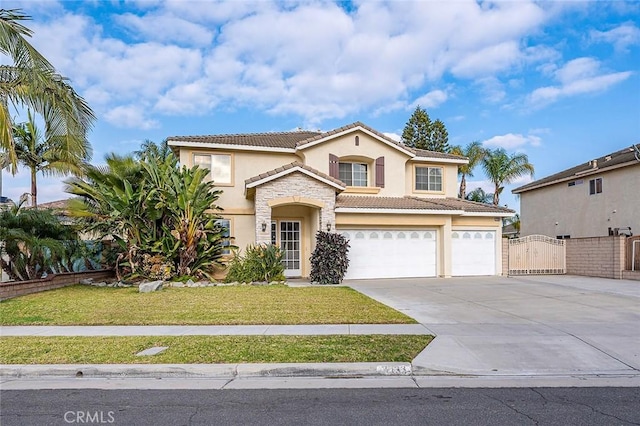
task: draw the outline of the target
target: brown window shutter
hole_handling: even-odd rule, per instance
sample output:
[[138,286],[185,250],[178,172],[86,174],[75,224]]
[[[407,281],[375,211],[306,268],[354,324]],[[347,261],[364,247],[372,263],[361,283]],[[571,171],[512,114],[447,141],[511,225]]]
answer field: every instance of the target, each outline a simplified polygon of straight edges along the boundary
[[339,159],[336,155],[330,154],[329,155],[329,175],[335,179],[339,179]]
[[384,165],[384,157],[380,157],[376,159],[375,166],[375,186],[377,187],[384,188],[385,184]]

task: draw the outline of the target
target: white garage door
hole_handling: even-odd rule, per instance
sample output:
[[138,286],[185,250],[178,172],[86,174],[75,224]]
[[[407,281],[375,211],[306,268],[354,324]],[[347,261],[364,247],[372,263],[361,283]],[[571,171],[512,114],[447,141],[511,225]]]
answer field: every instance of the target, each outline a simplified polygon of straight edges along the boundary
[[348,256],[350,262],[345,279],[386,278],[407,277],[432,277],[436,275],[436,230],[382,230],[378,229],[360,230],[345,230],[338,231],[349,240],[350,247]]
[[495,231],[477,230],[457,230],[452,232],[452,276],[464,276],[495,275],[496,269],[496,240],[495,242],[496,235]]

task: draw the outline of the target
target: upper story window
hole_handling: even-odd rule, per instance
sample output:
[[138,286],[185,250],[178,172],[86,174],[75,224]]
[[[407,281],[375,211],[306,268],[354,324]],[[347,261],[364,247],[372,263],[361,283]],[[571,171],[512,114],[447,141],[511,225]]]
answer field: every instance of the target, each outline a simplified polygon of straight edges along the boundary
[[595,179],[591,179],[589,182],[589,194],[592,195],[602,193],[602,178],[597,178]]
[[207,177],[212,180],[215,184],[230,185],[232,184],[232,160],[230,154],[194,154],[194,159],[193,164],[211,170]]
[[361,163],[355,163],[339,162],[339,179],[344,182],[348,186],[357,186],[364,187],[368,186],[368,169],[367,164]]
[[415,166],[415,191],[431,191],[442,192],[443,188],[442,183],[442,179],[443,171],[442,167],[431,167]]

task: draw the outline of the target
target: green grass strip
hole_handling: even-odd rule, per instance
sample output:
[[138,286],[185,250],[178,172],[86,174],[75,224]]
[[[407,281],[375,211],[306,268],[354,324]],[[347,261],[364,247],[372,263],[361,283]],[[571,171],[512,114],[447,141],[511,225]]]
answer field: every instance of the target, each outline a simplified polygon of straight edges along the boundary
[[[410,362],[432,340],[433,336],[415,335],[331,335],[327,336],[189,336],[91,337],[3,337],[0,341],[0,364],[134,364],[175,363],[179,364],[204,363],[280,363],[361,362]],[[135,356],[139,351],[157,346],[169,346],[167,350],[155,356]]]
[[416,323],[413,319],[352,289],[344,287],[313,287],[293,288],[285,286],[244,286],[189,288],[169,288],[153,293],[139,293],[136,288],[109,288],[78,285],[25,296],[0,302],[0,325],[217,325],[306,324],[387,324]]

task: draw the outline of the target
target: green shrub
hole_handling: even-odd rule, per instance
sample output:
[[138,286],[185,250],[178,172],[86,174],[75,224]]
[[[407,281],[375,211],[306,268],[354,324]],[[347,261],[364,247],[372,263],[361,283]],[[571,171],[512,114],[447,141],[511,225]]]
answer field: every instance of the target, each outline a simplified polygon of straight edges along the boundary
[[316,247],[311,256],[311,282],[315,282],[321,284],[336,284],[342,282],[347,270],[349,263],[348,255],[349,247],[348,240],[343,236],[339,234],[319,231],[316,235]]
[[248,245],[243,256],[239,251],[234,251],[234,256],[229,265],[229,270],[226,279],[227,282],[254,282],[263,281],[267,282],[284,280],[284,267],[282,263],[283,253],[279,247],[270,244]]

